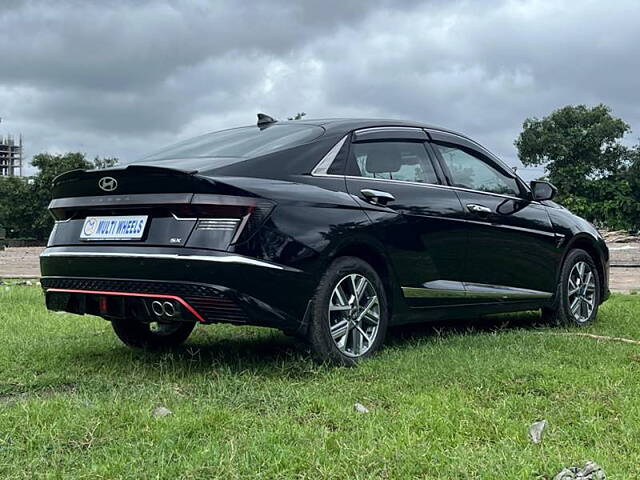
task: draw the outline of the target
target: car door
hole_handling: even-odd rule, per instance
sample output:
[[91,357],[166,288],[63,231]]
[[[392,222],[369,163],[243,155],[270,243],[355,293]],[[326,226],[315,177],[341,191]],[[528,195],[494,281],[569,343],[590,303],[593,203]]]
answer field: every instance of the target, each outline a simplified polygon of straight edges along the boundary
[[423,129],[403,128],[375,128],[355,132],[352,137],[347,158],[346,173],[347,191],[360,199],[388,253],[409,307],[424,307],[464,303],[464,287],[462,283],[463,259],[467,240],[464,225],[460,220],[463,211],[459,200],[454,191],[442,185],[443,180],[436,160],[429,154],[425,143],[428,138]]
[[468,248],[463,276],[468,298],[480,302],[524,301],[550,297],[555,289],[555,262],[557,247],[556,235],[545,206],[532,200],[525,186],[510,169],[477,144],[456,135],[440,132],[433,132],[431,146],[439,160],[449,183],[458,195],[463,208],[463,215],[468,227]]

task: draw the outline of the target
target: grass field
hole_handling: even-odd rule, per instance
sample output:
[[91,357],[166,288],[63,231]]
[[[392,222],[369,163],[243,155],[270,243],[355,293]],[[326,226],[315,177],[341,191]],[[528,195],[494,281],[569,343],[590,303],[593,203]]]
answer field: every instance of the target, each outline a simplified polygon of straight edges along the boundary
[[[316,366],[293,340],[273,331],[225,326],[199,327],[182,350],[156,354],[128,350],[115,339],[108,322],[96,318],[46,313],[38,287],[0,287],[0,478],[226,478],[325,478],[530,479],[551,477],[564,466],[591,460],[598,462],[612,479],[640,478],[640,346],[554,335],[566,329],[530,327],[539,318],[534,314],[503,316],[476,321],[473,331],[461,325],[393,332],[384,351],[354,370]],[[640,339],[640,296],[615,296],[602,307],[598,322],[588,332]],[[536,446],[527,439],[528,425],[541,418],[549,421],[543,442]],[[174,414],[155,419],[152,410],[165,405]],[[354,412],[356,401],[370,408],[370,413]]]

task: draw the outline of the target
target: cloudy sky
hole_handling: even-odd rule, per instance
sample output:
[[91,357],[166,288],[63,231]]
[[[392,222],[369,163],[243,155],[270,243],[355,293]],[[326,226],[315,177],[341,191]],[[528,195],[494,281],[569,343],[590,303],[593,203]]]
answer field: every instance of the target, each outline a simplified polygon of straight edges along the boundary
[[518,164],[513,143],[526,116],[542,116],[562,105],[606,103],[640,133],[640,0],[593,1],[584,0],[515,1],[483,0],[470,1],[330,0],[317,1],[265,0],[216,1],[212,0],[92,0],[42,1],[0,0],[0,114],[0,134],[23,133],[28,157],[39,152],[82,151],[92,155],[134,158],[185,137],[230,126],[253,124],[258,110],[282,118],[302,110],[312,117],[369,116],[418,120],[462,131],[478,140],[509,163]]

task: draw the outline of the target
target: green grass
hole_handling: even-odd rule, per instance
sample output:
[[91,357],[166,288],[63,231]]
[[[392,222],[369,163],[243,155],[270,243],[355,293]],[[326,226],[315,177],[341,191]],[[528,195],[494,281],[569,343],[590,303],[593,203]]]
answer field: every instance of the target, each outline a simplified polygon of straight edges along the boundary
[[[354,370],[314,365],[294,341],[272,330],[218,326],[198,328],[183,349],[157,354],[129,350],[117,341],[108,323],[101,319],[46,312],[38,287],[0,286],[0,478],[228,478],[332,478],[523,479],[550,478],[564,466],[596,460],[614,480],[640,477],[640,346],[553,335],[558,328],[531,328],[536,314],[509,315],[473,322],[474,330],[458,325],[435,329],[425,327],[392,333],[383,352]],[[640,296],[615,296],[602,307],[598,322],[588,332],[640,339]],[[526,435],[529,424],[543,418],[549,422],[542,445],[531,444]],[[174,412],[165,418],[154,418],[151,411],[162,404]],[[355,413],[356,401],[370,408],[370,414]]]

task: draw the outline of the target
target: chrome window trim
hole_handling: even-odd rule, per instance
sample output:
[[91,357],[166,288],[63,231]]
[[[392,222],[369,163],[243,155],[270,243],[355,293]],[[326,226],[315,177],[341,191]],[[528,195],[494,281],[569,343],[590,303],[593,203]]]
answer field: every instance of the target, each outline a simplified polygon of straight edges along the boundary
[[[335,144],[312,170],[311,175],[315,177],[326,177],[352,179],[362,179],[403,184],[444,188],[455,190],[490,195],[520,201],[527,201],[527,199],[510,195],[501,194],[442,184],[437,184],[388,179],[326,173],[344,144],[351,134],[350,132]],[[361,133],[370,131],[391,130],[405,129],[406,130],[419,130],[423,131],[429,136],[428,129],[420,127],[394,127],[386,126],[384,127],[371,127],[355,130],[352,133]],[[508,166],[479,144],[473,140],[448,132],[442,132],[473,142],[488,153],[490,158],[493,157],[505,168],[513,173],[513,177],[519,179],[530,194],[527,184],[515,173],[511,171]],[[539,201],[532,200],[528,200],[531,204],[542,205]]]
[[542,204],[538,201],[524,199],[524,198],[494,193],[447,185],[418,182],[380,178],[367,177],[347,175],[330,174],[314,175],[314,176],[323,177],[343,178],[348,179],[386,182],[402,184],[406,184],[418,186],[442,188],[461,191],[465,191],[504,198],[519,201],[528,201],[533,204],[540,205]]
[[381,131],[400,131],[404,130],[415,131],[417,130],[422,131],[428,135],[424,128],[419,127],[403,126],[383,126],[379,127],[369,127],[358,129],[353,131],[353,133],[358,134]]
[[356,180],[367,180],[387,182],[401,184],[405,184],[421,186],[442,187],[448,187],[447,185],[439,184],[435,184],[423,182],[417,182],[405,180],[400,180],[380,178],[369,177],[359,176],[343,175],[344,178]]
[[532,203],[539,204],[539,201],[528,200],[520,197],[509,195],[495,193],[477,190],[466,188],[447,185],[434,185],[449,188],[453,190],[464,191],[486,195],[494,196],[509,199],[519,201],[529,201]]
[[347,134],[332,147],[311,171],[311,176],[328,176],[328,170],[331,166],[350,134]]

